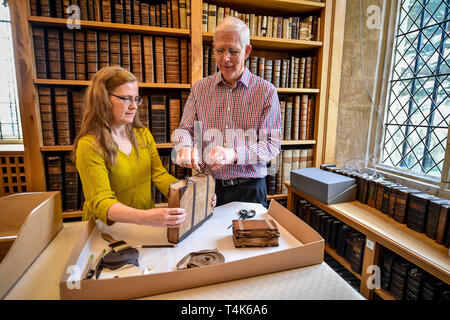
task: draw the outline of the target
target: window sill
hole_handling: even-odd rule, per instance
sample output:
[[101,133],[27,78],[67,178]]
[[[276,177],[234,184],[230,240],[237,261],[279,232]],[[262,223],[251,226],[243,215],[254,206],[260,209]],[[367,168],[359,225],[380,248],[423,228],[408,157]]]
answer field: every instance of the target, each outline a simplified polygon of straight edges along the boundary
[[4,144],[0,143],[0,152],[7,151],[20,152],[18,151],[23,152],[24,150],[24,145],[22,144]]

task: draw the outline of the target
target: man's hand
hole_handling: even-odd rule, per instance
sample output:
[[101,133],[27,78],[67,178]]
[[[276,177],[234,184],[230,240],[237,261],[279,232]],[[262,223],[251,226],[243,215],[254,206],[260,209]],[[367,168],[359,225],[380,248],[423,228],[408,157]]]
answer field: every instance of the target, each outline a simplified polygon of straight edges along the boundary
[[223,166],[227,164],[232,164],[237,161],[237,153],[234,148],[224,148],[216,145],[206,157],[205,162],[207,164],[211,167],[211,170],[216,170]]
[[187,168],[190,168],[195,170],[200,171],[199,162],[200,164],[200,159],[198,154],[198,150],[192,147],[182,147],[179,151],[176,158],[176,162],[179,166]]

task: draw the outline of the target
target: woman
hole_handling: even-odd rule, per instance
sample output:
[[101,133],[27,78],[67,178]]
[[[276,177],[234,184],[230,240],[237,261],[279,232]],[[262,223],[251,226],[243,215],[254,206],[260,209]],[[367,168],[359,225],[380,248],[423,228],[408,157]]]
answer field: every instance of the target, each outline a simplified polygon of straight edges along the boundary
[[111,66],[100,69],[94,76],[91,83],[86,92],[85,102],[87,106],[80,131],[75,140],[75,151],[72,155],[82,182],[85,199],[83,210],[83,220],[94,216],[109,225],[115,222],[131,223],[161,227],[179,227],[185,218],[184,208],[154,208],[154,203],[151,197],[151,182],[167,197],[170,184],[178,180],[167,172],[163,166],[157,151],[155,141],[149,130],[143,126],[139,120],[137,111],[143,100],[138,93],[138,81],[133,74],[118,66]]

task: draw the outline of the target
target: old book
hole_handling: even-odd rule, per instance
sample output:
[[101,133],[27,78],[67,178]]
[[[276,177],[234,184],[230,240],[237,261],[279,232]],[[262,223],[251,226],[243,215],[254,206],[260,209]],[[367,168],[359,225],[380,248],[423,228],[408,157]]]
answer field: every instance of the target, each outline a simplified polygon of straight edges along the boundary
[[188,40],[184,39],[180,39],[180,57],[181,55],[180,64],[180,69],[181,83],[186,84],[190,83],[189,82],[189,78],[188,53],[188,48],[189,44]]
[[278,239],[280,235],[276,222],[272,219],[251,219],[247,220],[232,220],[233,230],[233,240],[235,247],[239,248],[254,247],[273,247],[278,246]]
[[375,208],[376,193],[376,189],[377,183],[382,180],[372,179],[368,181],[367,201],[367,205],[371,207]]
[[413,194],[418,193],[422,193],[421,191],[414,189],[409,188],[407,189],[398,189],[396,192],[396,199],[394,216],[394,220],[401,223],[406,223],[407,209],[409,206],[410,195]]
[[434,197],[425,193],[421,193],[417,194],[411,194],[408,206],[406,221],[407,227],[418,232],[423,233],[425,232],[425,226],[427,219],[428,210],[429,204],[430,199],[434,198]]
[[308,150],[306,149],[300,149],[299,167],[299,169],[302,169],[307,168],[308,160]]
[[75,73],[75,59],[74,34],[72,31],[67,30],[63,30],[63,35],[62,33],[63,41],[63,49],[64,71],[64,79],[69,80],[76,80]]
[[111,4],[110,0],[101,0],[101,21],[106,22],[112,22],[111,5]]
[[98,65],[99,69],[106,67],[110,65],[109,58],[109,34],[106,32],[98,32],[97,36],[98,38]]
[[150,24],[150,4],[145,2],[141,2],[140,4],[141,14],[141,20],[140,24],[145,26],[149,26]]
[[289,66],[288,65],[289,61],[286,59],[282,59],[281,64],[280,84],[281,89],[282,88],[286,88],[286,81],[287,77],[286,77],[288,70]]
[[294,140],[299,140],[300,124],[300,115],[301,99],[301,95],[297,95],[293,97],[293,102],[292,123],[292,128],[291,139]]
[[130,41],[131,47],[130,45],[131,59],[131,71],[136,77],[138,81],[139,82],[143,82],[143,69],[142,65],[141,44],[141,38],[139,34],[130,34]]
[[163,143],[167,142],[167,131],[166,126],[167,128],[166,113],[166,96],[162,95],[152,95],[150,99],[151,106],[150,111],[151,109],[151,131],[156,143]]
[[148,97],[144,95],[142,104],[138,109],[139,115],[139,119],[141,122],[145,127],[149,127],[148,105]]
[[170,0],[166,0],[167,16],[167,26],[168,28],[172,28],[172,9],[171,2]]
[[69,124],[70,122],[69,114],[68,101],[67,88],[55,87],[54,90],[55,112],[57,143],[59,145],[69,145],[71,144]]
[[50,0],[40,0],[40,15],[44,17],[51,17],[52,15],[51,16]]
[[83,115],[85,107],[84,98],[84,91],[72,91],[72,105],[73,111],[74,125],[75,137],[79,132],[81,127]]
[[259,57],[258,60],[258,70],[257,75],[260,77],[264,78],[264,74],[265,68],[264,69],[265,61],[265,57]]
[[61,79],[61,58],[60,54],[61,50],[60,45],[60,41],[59,30],[50,28],[51,29],[47,29],[47,35],[48,55],[49,71],[49,75],[51,79]]
[[46,49],[45,42],[46,44],[45,36],[45,32],[43,28],[33,28],[32,30],[33,36],[34,50],[36,69],[36,74],[38,78],[45,79],[47,78],[47,58]]
[[217,64],[215,59],[215,55],[213,53],[212,47],[210,50],[209,59],[208,65],[209,67],[208,74],[211,75],[215,74],[217,71]]
[[164,38],[160,37],[155,37],[154,39],[155,51],[155,60],[156,82],[159,83],[164,83],[165,81],[165,74],[164,53]]
[[41,122],[42,133],[43,143],[44,146],[48,146],[55,145],[54,126],[54,122],[53,118],[51,90],[49,87],[45,87],[39,86],[38,88],[39,102]]
[[293,103],[293,96],[286,98],[286,102],[285,119],[285,132],[284,138],[285,140],[289,140],[291,139],[292,129],[292,123]]
[[[95,19],[94,0],[87,0],[87,10],[88,20],[91,21],[95,21]],[[60,1],[57,1],[57,5],[58,3]]]
[[311,87],[313,88],[317,88],[317,76],[318,70],[318,59],[316,56],[312,58],[312,62],[311,77]]
[[286,101],[284,100],[280,100],[280,104],[281,122],[281,138],[284,139],[285,133],[285,119]]
[[191,28],[191,0],[186,0],[186,28],[189,29]]
[[110,33],[109,36],[109,51],[110,65],[120,65],[121,61],[120,48],[120,34],[118,33]]
[[[389,211],[389,203],[392,190],[393,187],[395,186],[399,186],[399,184],[393,183],[389,183],[384,186],[382,202],[381,207],[381,212],[387,215]],[[356,176],[355,178],[357,181],[358,184],[359,177],[360,176]]]
[[62,186],[62,165],[61,156],[57,155],[58,156],[54,156],[46,155],[47,180],[47,191],[61,191],[62,203],[64,203],[64,196]]
[[188,236],[200,227],[205,221],[211,217],[214,209],[212,206],[212,200],[215,188],[215,179],[210,175],[200,174],[181,180],[170,185],[168,206],[171,208],[183,208],[186,213],[186,218],[180,228],[167,228],[167,237],[169,242],[174,243],[179,243]]
[[166,2],[165,4],[164,2],[160,4],[160,26],[163,27],[168,27],[167,18],[167,9]]
[[217,22],[216,15],[217,6],[214,4],[208,4],[208,26],[208,32],[214,32],[216,25]]
[[153,37],[144,35],[143,38],[143,47],[144,57],[143,55],[144,62],[143,67],[144,65],[144,76],[145,82],[150,83],[154,83],[155,81],[154,77],[153,64]]
[[303,88],[311,88],[311,81],[312,73],[311,75],[312,69],[312,57],[309,56],[305,58],[305,67],[304,84]]
[[399,185],[400,186],[396,186],[392,187],[389,201],[388,216],[392,218],[394,218],[395,212],[395,206],[396,202],[397,192],[399,189],[407,189],[407,187]]
[[[179,11],[180,27],[181,29],[185,29],[189,28],[189,24],[187,22],[187,2],[191,3],[190,2],[190,0],[179,0]],[[202,20],[203,18],[203,14],[205,14],[205,12],[202,12]],[[205,3],[202,3],[203,7],[205,7]],[[206,3],[206,7],[207,9],[207,5]]]
[[302,94],[301,96],[300,105],[300,109],[299,130],[299,139],[302,140],[307,140],[308,136],[308,96],[307,94]]
[[165,37],[164,42],[165,48],[164,48],[166,79],[165,79],[167,83],[180,83],[180,71],[179,48],[179,43],[178,38],[169,37]]
[[180,24],[179,7],[179,0],[171,0],[171,4],[172,20],[172,27],[175,28],[180,28]]
[[264,79],[272,83],[272,71],[273,63],[272,59],[265,58],[264,69]]
[[121,36],[121,66],[129,71],[130,71],[131,63],[130,43],[130,38],[129,34],[122,33]]
[[141,25],[141,5],[140,0],[133,0],[131,9],[133,21],[132,21],[134,25]]
[[289,77],[289,81],[287,85],[290,88],[294,88],[294,78],[295,70],[294,72],[295,64],[295,57],[293,56],[291,56],[290,61]]
[[307,166],[308,168],[313,167],[314,151],[312,148],[308,148],[310,149],[307,149]]
[[376,183],[375,200],[375,208],[380,211],[381,211],[383,196],[384,192],[384,188],[386,184],[391,183],[388,181],[380,181]]
[[[204,2],[202,4],[202,31],[204,32],[208,32],[208,14],[209,16],[208,7],[208,3]],[[181,1],[180,3],[180,9],[181,7]],[[181,13],[181,10],[180,11]]]
[[288,191],[286,185],[285,187],[284,182],[289,181],[290,181],[291,162],[292,160],[292,150],[282,150],[283,154],[282,158],[283,162],[282,171],[282,193],[286,195]]
[[87,67],[88,79],[91,80],[95,74],[99,69],[97,46],[97,32],[88,30],[87,32],[86,30],[86,51]]
[[209,46],[205,45],[203,47],[203,77],[207,77],[209,74],[209,56],[211,53],[211,49]]
[[450,204],[450,200],[444,199],[431,199],[429,205],[427,218],[426,229],[425,233],[428,238],[435,239],[436,237],[436,233],[439,220],[441,205],[448,204]]
[[299,169],[300,163],[300,149],[293,149],[292,151],[292,155],[291,170],[295,170]]
[[74,164],[70,159],[70,155],[64,155],[64,196],[63,211],[73,211],[78,210],[78,182],[79,180],[77,170]]
[[441,244],[445,244],[448,240],[449,222],[450,204],[443,204],[445,205],[441,205],[440,210],[438,223],[436,233],[436,242]]
[[313,95],[309,97],[308,98],[308,121],[307,125],[308,135],[308,139],[314,139],[314,133],[315,113],[315,96]]
[[115,23],[119,23],[121,24],[125,23],[124,16],[124,1],[120,0],[112,0],[112,6],[114,9],[113,11],[114,17],[113,19]]
[[279,88],[280,86],[281,68],[281,59],[275,59],[273,62],[273,83],[276,88]]
[[122,1],[124,4],[124,23],[127,24],[132,24],[132,20],[133,16],[132,11],[132,0],[122,0]]
[[174,98],[176,99],[169,99],[169,137],[171,137],[174,130],[178,128],[180,121],[181,118],[180,113],[180,99]]
[[150,26],[156,26],[156,5],[152,3],[150,3],[149,6],[149,16]]

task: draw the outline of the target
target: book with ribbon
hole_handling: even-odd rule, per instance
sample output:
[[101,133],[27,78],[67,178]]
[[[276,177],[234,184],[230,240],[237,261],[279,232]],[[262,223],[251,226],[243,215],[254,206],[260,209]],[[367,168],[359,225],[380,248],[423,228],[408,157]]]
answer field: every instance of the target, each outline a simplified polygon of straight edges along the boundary
[[201,226],[205,221],[211,217],[214,209],[212,205],[212,201],[215,191],[215,180],[211,175],[203,174],[198,174],[193,176],[183,179],[170,185],[169,193],[168,206],[171,208],[182,208],[186,211],[186,216],[185,220],[181,226],[176,228],[167,228],[167,237],[169,242],[174,243],[180,242]]

